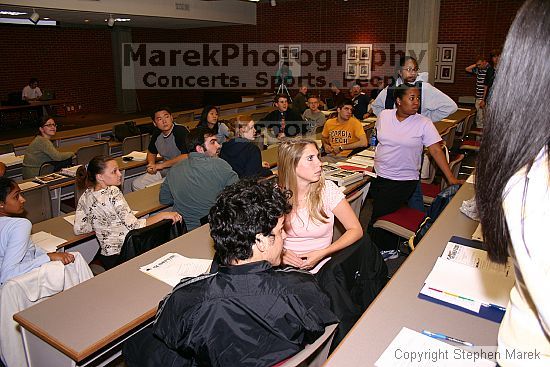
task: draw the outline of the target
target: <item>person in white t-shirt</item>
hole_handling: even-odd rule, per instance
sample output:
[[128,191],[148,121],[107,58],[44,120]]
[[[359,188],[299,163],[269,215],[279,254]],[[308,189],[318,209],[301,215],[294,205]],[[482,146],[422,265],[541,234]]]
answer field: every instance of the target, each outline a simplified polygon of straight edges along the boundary
[[31,101],[39,99],[42,95],[42,93],[39,87],[38,88],[39,81],[35,78],[31,78],[28,85],[23,88],[22,95],[22,99],[27,101]]

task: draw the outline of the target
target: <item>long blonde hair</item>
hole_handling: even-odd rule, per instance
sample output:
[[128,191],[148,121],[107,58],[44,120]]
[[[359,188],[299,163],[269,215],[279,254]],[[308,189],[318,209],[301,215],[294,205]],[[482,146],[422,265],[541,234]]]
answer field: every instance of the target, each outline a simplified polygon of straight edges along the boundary
[[[304,139],[292,139],[284,142],[279,146],[278,155],[278,172],[279,186],[294,193],[290,200],[293,208],[298,208],[297,182],[296,175],[296,168],[306,146],[313,145],[318,150],[316,143],[312,140]],[[328,216],[323,207],[322,195],[325,184],[324,174],[322,172],[320,179],[316,182],[309,185],[309,189],[305,196],[308,213],[309,217],[314,221],[318,222],[327,223]]]

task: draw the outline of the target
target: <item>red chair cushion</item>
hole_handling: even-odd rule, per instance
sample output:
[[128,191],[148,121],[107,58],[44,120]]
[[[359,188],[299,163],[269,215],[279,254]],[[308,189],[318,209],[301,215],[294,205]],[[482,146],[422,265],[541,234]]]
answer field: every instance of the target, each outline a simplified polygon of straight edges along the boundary
[[423,196],[427,196],[433,198],[435,198],[441,191],[441,185],[439,184],[431,184],[421,183],[421,187]]
[[472,140],[466,140],[462,142],[462,146],[474,146],[479,147],[480,145],[480,141]]
[[402,207],[395,212],[379,217],[378,220],[384,220],[393,223],[409,230],[413,232],[417,230],[425,215],[425,213],[418,210],[407,207]]

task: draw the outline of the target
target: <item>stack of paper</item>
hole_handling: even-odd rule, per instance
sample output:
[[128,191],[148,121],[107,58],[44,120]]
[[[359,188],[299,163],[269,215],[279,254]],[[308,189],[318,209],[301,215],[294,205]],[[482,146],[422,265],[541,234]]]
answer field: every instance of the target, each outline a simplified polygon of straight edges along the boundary
[[133,151],[132,152],[122,157],[123,158],[127,157],[131,157],[132,160],[137,161],[145,161],[147,158],[147,152]]
[[17,157],[13,151],[12,153],[8,153],[0,155],[0,162],[4,163],[8,167],[13,165],[22,164],[24,157],[23,155]]
[[19,183],[19,187],[22,191],[27,190],[34,187],[39,186],[40,186],[40,184],[32,181],[29,181],[25,182]]
[[164,256],[151,263],[140,268],[141,271],[166,283],[173,287],[177,285],[182,278],[198,276],[205,273],[209,270],[212,260],[198,259],[193,259],[185,257],[177,253],[169,253]]
[[503,265],[494,263],[489,259],[486,251],[463,245],[456,242],[466,240],[453,237],[446,247],[442,255],[438,258],[434,267],[426,279],[424,286],[420,292],[419,297],[425,299],[446,305],[453,308],[460,309],[497,322],[501,320],[508,303],[510,291],[516,281],[510,258],[508,263]]
[[31,235],[31,241],[37,246],[41,248],[48,253],[51,252],[56,252],[58,247],[67,241],[64,239],[45,232],[41,231]]
[[83,166],[82,165],[79,165],[75,166],[66,168],[62,168],[60,172],[62,174],[71,177],[76,177],[76,173],[79,167]]

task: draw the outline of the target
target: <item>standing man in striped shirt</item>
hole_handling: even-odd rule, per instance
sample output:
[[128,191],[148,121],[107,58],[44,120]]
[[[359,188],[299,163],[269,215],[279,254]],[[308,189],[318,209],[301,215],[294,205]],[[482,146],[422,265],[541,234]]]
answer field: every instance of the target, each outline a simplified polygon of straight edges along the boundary
[[483,57],[481,56],[477,58],[476,63],[469,66],[465,68],[466,72],[476,75],[476,83],[475,96],[476,100],[475,105],[477,111],[476,120],[476,124],[478,128],[483,128],[485,101],[486,97],[484,89],[484,83],[489,65],[488,61]]

